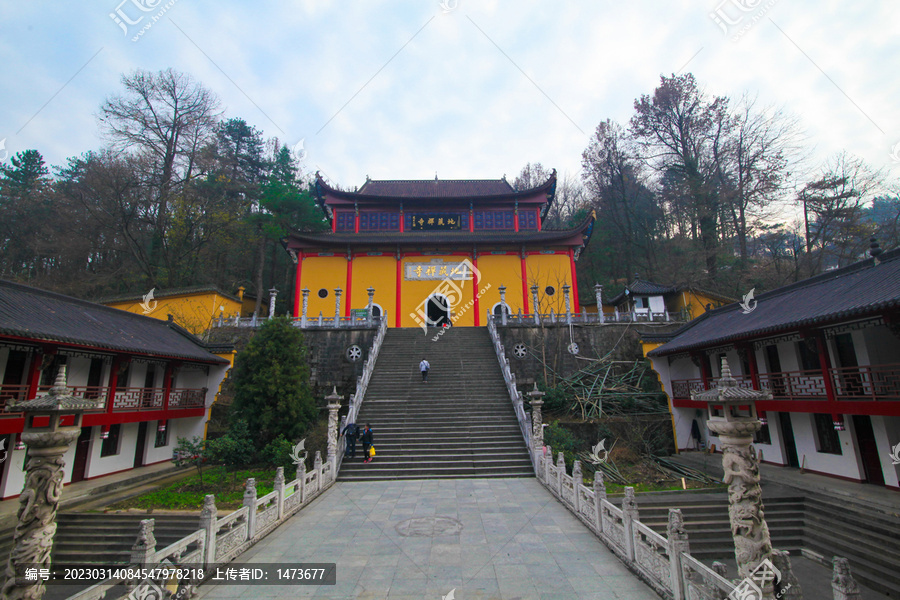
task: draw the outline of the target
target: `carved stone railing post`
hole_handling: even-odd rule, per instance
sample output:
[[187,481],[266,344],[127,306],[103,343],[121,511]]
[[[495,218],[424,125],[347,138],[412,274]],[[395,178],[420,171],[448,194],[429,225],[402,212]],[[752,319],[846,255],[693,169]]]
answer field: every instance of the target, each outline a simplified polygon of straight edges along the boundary
[[774,566],[781,574],[781,578],[776,584],[775,597],[781,600],[802,600],[802,589],[798,579],[793,572],[789,552],[775,549],[773,553],[772,561]]
[[373,303],[375,290],[372,286],[367,289],[368,298],[367,309],[367,322],[370,326],[373,321]]
[[302,303],[301,324],[301,328],[307,328],[308,305],[310,290],[306,288],[301,289],[302,295]]
[[601,471],[597,470],[594,475],[593,489],[594,493],[596,519],[598,534],[603,535],[603,520],[602,501],[607,499],[607,494],[605,486],[603,474]]
[[566,469],[564,453],[560,451],[557,456],[557,476],[555,484],[556,490],[559,496],[562,497],[562,488],[563,478],[566,474]]
[[297,465],[296,473],[295,473],[297,481],[297,487],[293,493],[300,494],[300,503],[301,505],[305,503],[305,485],[306,475],[305,460]]
[[248,528],[248,540],[252,540],[256,534],[257,498],[257,492],[255,478],[249,478],[246,483],[245,492],[243,496],[243,506],[248,508],[247,518]]
[[340,327],[340,319],[341,297],[342,292],[341,288],[337,288],[334,290],[335,294],[335,318],[334,327],[336,328]]
[[672,584],[673,600],[685,600],[684,583],[682,573],[682,553],[690,553],[688,535],[684,527],[683,516],[680,509],[670,509],[668,514],[667,533],[668,552],[670,568],[670,577]]
[[628,562],[633,562],[635,559],[633,522],[639,519],[638,509],[634,493],[634,488],[630,486],[625,488],[625,495],[622,502],[622,508],[625,543],[625,551]]
[[544,444],[543,438],[542,408],[544,392],[540,391],[535,382],[533,390],[528,393],[532,410],[532,447],[536,456],[540,455]]
[[[0,598],[15,600],[21,599],[42,598],[46,586],[42,579],[31,580],[26,578],[24,572],[26,568],[49,569],[51,564],[51,550],[57,527],[56,516],[62,492],[65,462],[63,457],[81,433],[82,416],[85,409],[98,407],[96,401],[77,398],[67,393],[66,380],[66,365],[62,364],[53,386],[48,393],[22,403],[8,405],[6,410],[25,413],[25,425],[20,439],[28,448],[25,470],[25,482],[20,498],[12,549],[9,555],[6,572],[7,579],[0,593]],[[61,425],[63,415],[73,415],[73,423],[65,426]],[[47,418],[46,424],[35,425],[39,417]]]
[[278,290],[274,287],[269,290],[270,295],[269,302],[268,320],[274,318],[275,314],[275,306]]
[[327,438],[327,461],[330,465],[332,478],[336,478],[337,474],[337,452],[338,430],[337,426],[338,422],[338,412],[341,407],[340,401],[344,398],[337,393],[335,385],[332,394],[326,397],[328,413]]
[[833,576],[832,580],[833,596],[834,600],[862,600],[861,592],[857,583],[852,576],[849,564],[846,558],[834,556],[833,561]]
[[322,488],[322,459],[320,451],[316,451],[314,461],[314,469],[316,473],[316,486],[314,492],[319,492]]
[[[755,401],[773,398],[769,392],[741,389],[732,377],[728,362],[723,357],[721,368],[722,376],[714,389],[692,393],[692,400],[708,404],[710,417],[707,423],[708,429],[719,437],[723,453],[724,482],[729,485],[729,511],[739,580],[746,579],[766,559],[772,559],[772,547],[768,528],[765,520],[757,455],[751,447],[753,436],[762,426],[757,416]],[[762,588],[763,600],[774,598],[774,585],[768,580]]]
[[199,528],[205,530],[205,537],[204,544],[206,555],[203,559],[204,565],[211,565],[215,563],[216,553],[217,517],[217,508],[215,504],[215,496],[211,494],[205,496],[200,515]]
[[154,533],[155,519],[146,519],[140,521],[139,532],[135,543],[132,547],[130,560],[131,564],[144,567],[148,565],[153,554],[155,553],[157,544]]
[[547,445],[546,450],[543,458],[545,470],[544,477],[544,481],[547,486],[552,488],[553,484],[551,480],[553,463],[552,447]]
[[571,325],[572,319],[571,307],[570,294],[570,287],[568,284],[564,284],[563,287],[564,296],[566,313],[566,323]]
[[501,320],[502,325],[506,326],[508,321],[507,308],[505,297],[506,295],[506,285],[499,285],[500,300]]
[[583,484],[583,478],[581,462],[579,460],[575,460],[573,464],[573,471],[572,475],[573,479],[573,504],[575,515],[579,514],[580,496],[580,488]]
[[273,489],[277,494],[276,498],[277,508],[277,519],[281,520],[284,514],[285,484],[284,467],[276,467],[276,473],[273,485]]
[[602,286],[599,284],[595,284],[594,288],[595,292],[595,296],[597,305],[598,318],[598,322],[603,323],[605,319],[602,303]]
[[538,288],[537,284],[533,284],[530,288],[532,295],[532,308],[534,315],[534,320],[535,324],[540,324],[539,309]]
[[324,322],[323,315],[322,311],[320,311],[318,317],[318,325],[319,327],[323,327]]

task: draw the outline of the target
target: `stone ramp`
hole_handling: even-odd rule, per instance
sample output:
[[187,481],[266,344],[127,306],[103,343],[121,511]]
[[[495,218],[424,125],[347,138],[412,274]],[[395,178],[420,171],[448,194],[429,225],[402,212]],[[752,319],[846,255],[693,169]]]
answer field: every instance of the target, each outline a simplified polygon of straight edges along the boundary
[[454,588],[456,599],[493,598],[601,599],[658,600],[658,596],[632,573],[594,535],[533,478],[339,482],[281,527],[235,560],[240,563],[333,562],[337,564],[337,586],[258,586],[250,587],[204,584],[196,598],[214,600],[239,597],[419,600],[443,598]]

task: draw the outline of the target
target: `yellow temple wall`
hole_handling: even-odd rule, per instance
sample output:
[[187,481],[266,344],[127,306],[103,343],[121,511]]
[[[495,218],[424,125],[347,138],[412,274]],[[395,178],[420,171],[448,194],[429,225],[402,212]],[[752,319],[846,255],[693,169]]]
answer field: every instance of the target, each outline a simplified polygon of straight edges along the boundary
[[[526,257],[526,269],[528,276],[529,295],[531,285],[538,283],[538,299],[540,312],[549,313],[551,309],[556,313],[565,313],[565,303],[562,285],[567,284],[572,286],[571,262],[568,254],[533,254]],[[571,307],[575,312],[574,297],[574,292],[570,291]],[[547,286],[552,286],[555,290],[552,295],[546,293]],[[532,313],[535,307],[530,307]],[[532,303],[530,298],[529,305]]]
[[[406,279],[406,264],[411,263],[428,263],[435,260],[439,260],[445,263],[458,264],[467,258],[466,256],[455,256],[447,255],[410,256],[401,258],[401,327],[415,327],[420,325],[411,314],[416,314],[422,310],[423,303],[433,292],[438,291],[444,293],[453,307],[453,324],[459,326],[475,326],[475,313],[473,304],[468,303],[474,298],[473,281],[454,281],[450,283],[432,279],[415,281]],[[397,322],[392,318],[389,325],[394,326]]]
[[368,304],[368,295],[367,290],[370,286],[375,290],[373,302],[381,307],[388,314],[391,324],[395,323],[396,309],[396,258],[392,255],[383,255],[381,256],[357,256],[353,258],[351,300],[351,309],[365,309]]
[[241,309],[241,303],[211,291],[156,298],[148,304],[154,308],[147,314],[140,301],[131,301],[106,303],[106,306],[167,321],[168,315],[172,315],[176,323],[196,335],[204,333],[210,326],[213,320],[218,318],[220,314],[226,317],[236,315]]
[[500,285],[506,285],[506,303],[510,308],[511,313],[515,314],[521,307],[524,312],[524,306],[522,300],[522,284],[521,259],[518,254],[510,255],[503,255],[481,254],[478,259],[478,268],[482,275],[483,281],[479,287],[485,289],[487,282],[491,284],[481,298],[479,306],[483,325],[488,310],[492,309],[494,305],[500,302]]
[[[334,256],[330,257],[314,256],[304,257],[301,272],[300,289],[306,288],[310,290],[307,313],[309,318],[317,318],[320,312],[325,317],[333,317],[335,312],[335,288],[340,288],[346,293],[347,256]],[[329,292],[325,298],[320,298],[318,294],[319,290],[324,288]],[[341,316],[343,316],[346,299],[343,295],[341,301]]]

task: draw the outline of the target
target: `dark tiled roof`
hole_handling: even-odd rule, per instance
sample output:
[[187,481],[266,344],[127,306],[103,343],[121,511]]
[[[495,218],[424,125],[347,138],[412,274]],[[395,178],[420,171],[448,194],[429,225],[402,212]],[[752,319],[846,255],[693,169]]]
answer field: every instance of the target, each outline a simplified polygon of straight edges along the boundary
[[[649,296],[669,295],[678,291],[678,287],[665,286],[637,278],[630,284],[623,291],[609,300],[607,304],[614,305],[618,305],[627,299],[636,295]],[[626,294],[627,290],[631,294]]]
[[[237,302],[241,301],[235,295],[223,292],[217,286],[197,286],[193,287],[168,290],[154,290],[154,298],[160,298],[201,293],[214,293]],[[98,303],[105,304],[132,301],[143,301],[143,294],[129,294],[120,296],[108,297],[104,297],[97,300]]]
[[757,307],[748,314],[744,314],[740,304],[735,303],[707,312],[678,331],[672,341],[651,352],[652,357],[729,343],[735,340],[759,337],[816,325],[880,314],[884,311],[900,307],[900,249],[882,254],[878,265],[869,259],[780,288],[762,294],[755,298]]
[[335,246],[345,248],[350,245],[371,245],[386,244],[393,245],[474,244],[546,244],[586,244],[590,236],[589,229],[595,217],[592,213],[577,227],[564,230],[524,231],[515,232],[509,231],[437,231],[350,233],[319,233],[293,232],[285,242],[286,247],[297,247],[297,242],[323,246]]
[[495,196],[507,195],[515,192],[514,188],[504,179],[492,180],[436,180],[367,180],[357,193],[361,195],[397,198],[449,198]]
[[206,350],[201,341],[173,323],[124,311],[15,283],[0,280],[0,334],[36,340],[101,348],[115,351],[171,357],[218,363],[225,361]]

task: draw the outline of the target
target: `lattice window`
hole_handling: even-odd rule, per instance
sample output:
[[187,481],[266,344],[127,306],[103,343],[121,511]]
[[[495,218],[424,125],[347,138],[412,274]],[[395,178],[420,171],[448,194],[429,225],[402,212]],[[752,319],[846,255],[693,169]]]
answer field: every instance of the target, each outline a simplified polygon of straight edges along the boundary
[[336,231],[354,231],[355,227],[355,214],[351,211],[335,211],[336,227]]

